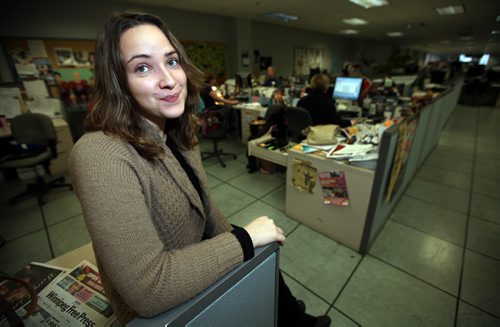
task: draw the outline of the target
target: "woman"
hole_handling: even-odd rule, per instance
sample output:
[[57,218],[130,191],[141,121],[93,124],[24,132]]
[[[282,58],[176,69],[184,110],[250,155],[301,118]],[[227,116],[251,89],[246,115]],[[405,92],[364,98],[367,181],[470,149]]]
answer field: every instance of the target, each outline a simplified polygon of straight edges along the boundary
[[99,32],[96,44],[96,103],[86,122],[87,133],[73,146],[70,162],[74,188],[81,203],[87,227],[91,236],[98,266],[105,289],[117,317],[123,325],[136,317],[150,317],[183,303],[201,292],[243,261],[252,258],[254,248],[276,241],[283,243],[285,238],[281,229],[268,217],[259,217],[244,228],[233,227],[227,222],[210,197],[196,137],[197,123],[195,115],[202,75],[188,59],[181,45],[158,17],[139,13],[122,13],[111,16]]
[[216,104],[232,105],[236,105],[240,103],[238,100],[226,99],[221,95],[217,87],[217,83],[216,79],[212,76],[208,76],[206,80],[206,84],[200,91],[200,96],[204,103],[205,108],[212,108],[210,109],[221,108]]
[[337,113],[335,104],[331,97],[330,97],[325,94],[330,83],[330,78],[324,74],[317,74],[312,77],[311,82],[311,88],[307,95],[302,98],[298,101],[297,106],[308,110],[311,116],[313,126],[314,125],[336,124],[342,127],[346,127],[356,124],[355,120],[347,121],[349,120],[343,120]]

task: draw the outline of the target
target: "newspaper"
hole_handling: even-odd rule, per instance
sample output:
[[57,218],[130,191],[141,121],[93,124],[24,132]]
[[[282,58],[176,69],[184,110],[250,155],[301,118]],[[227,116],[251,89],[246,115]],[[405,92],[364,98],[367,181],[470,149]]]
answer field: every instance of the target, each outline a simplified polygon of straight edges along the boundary
[[[38,292],[38,306],[34,313],[22,322],[27,326],[80,326],[89,327],[112,326],[119,326],[119,323],[113,313],[108,299],[106,298],[97,268],[91,263],[87,261],[82,261],[79,265],[68,271],[64,271],[54,278],[51,283]],[[27,304],[15,312],[22,317],[26,312]],[[0,326],[8,326],[7,321],[1,321]]]
[[[37,294],[46,287],[58,276],[66,271],[66,269],[34,262],[27,265],[13,276],[31,284],[34,288]],[[10,280],[0,281],[0,294],[13,309],[17,310],[25,306],[30,301],[28,291],[18,283]],[[0,325],[4,326],[5,318],[4,314],[0,314]]]

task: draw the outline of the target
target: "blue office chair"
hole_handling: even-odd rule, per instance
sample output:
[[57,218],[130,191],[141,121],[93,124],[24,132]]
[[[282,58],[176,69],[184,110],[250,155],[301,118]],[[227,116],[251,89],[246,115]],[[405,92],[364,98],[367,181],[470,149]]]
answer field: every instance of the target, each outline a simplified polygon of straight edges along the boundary
[[25,145],[26,149],[19,154],[7,156],[0,163],[0,169],[8,169],[33,168],[36,176],[36,183],[30,183],[25,191],[9,199],[9,203],[12,205],[33,195],[37,196],[38,202],[40,205],[44,204],[44,197],[53,188],[67,187],[72,191],[72,185],[65,182],[65,177],[60,177],[47,182],[38,172],[36,166],[43,166],[46,173],[50,175],[50,164],[51,160],[57,158],[57,140],[56,131],[51,118],[45,115],[38,113],[26,113],[14,117],[11,121],[11,127],[12,135],[18,145]]

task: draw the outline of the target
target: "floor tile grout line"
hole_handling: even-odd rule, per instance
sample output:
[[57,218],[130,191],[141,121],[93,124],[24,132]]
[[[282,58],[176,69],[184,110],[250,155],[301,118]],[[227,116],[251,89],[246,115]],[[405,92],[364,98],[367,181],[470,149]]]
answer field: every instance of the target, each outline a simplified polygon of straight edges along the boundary
[[[343,313],[346,317],[348,317],[352,320],[349,316],[345,314],[341,311],[335,307],[335,304],[338,300],[349,283],[353,277],[355,273],[361,264],[365,257],[365,255],[361,255],[360,259],[352,271],[344,284],[341,288],[336,296],[330,305],[329,310],[333,308],[338,311]],[[354,322],[358,324],[355,320]]]
[[444,239],[441,237],[437,235],[435,235],[427,231],[422,230],[417,228],[413,226],[408,225],[402,222],[395,220],[390,217],[387,219],[394,223],[396,223],[406,227],[422,233],[427,235],[433,237],[437,238],[443,241],[459,247],[463,247],[461,243],[457,243]]
[[498,316],[489,312],[488,312],[483,309],[479,307],[474,304],[473,304],[466,300],[462,299],[460,299],[460,301],[465,303],[486,314],[497,319],[500,319],[500,316]]
[[[432,182],[439,185],[447,187],[449,187],[460,190],[468,192],[470,190],[464,189],[464,188],[452,185],[443,183],[444,182],[436,181],[435,179],[427,178],[415,175],[414,178],[427,181]],[[467,175],[469,175],[468,173]]]
[[[458,322],[460,306],[460,300],[462,293],[463,280],[464,276],[464,271],[468,239],[469,230],[470,214],[472,209],[473,191],[475,174],[472,174],[470,180],[470,184],[469,199],[467,211],[465,230],[464,239],[464,244],[462,250],[461,264],[459,276],[459,286],[457,296],[455,312],[454,323],[454,327],[458,327]],[[478,142],[479,125],[481,109],[476,109],[476,116],[475,127],[476,131],[474,141],[474,151],[472,161],[472,171],[476,170],[475,169],[475,162],[477,154]]]
[[500,262],[500,259],[498,258],[493,257],[484,253],[478,251],[470,248],[467,248],[465,249],[476,254],[487,258],[491,260]]
[[368,253],[369,256],[403,273],[425,284],[450,296],[457,299],[457,295],[455,295],[446,290],[441,288],[418,276],[395,265],[390,262],[383,259],[371,253]]
[[406,192],[402,195],[413,199],[421,201],[435,206],[458,213],[464,214],[468,214],[467,213],[462,211],[456,210],[453,208],[443,206],[434,202],[429,201],[425,199],[417,197],[413,195],[409,194],[405,191]]
[[327,311],[325,312],[328,312],[330,305],[329,301],[325,299],[320,295],[311,289],[306,285],[301,282],[290,274],[285,271],[280,269],[281,272],[288,277],[305,289],[309,292],[311,293],[325,303],[328,307]]
[[72,216],[59,220],[56,222],[49,224],[47,224],[47,227],[50,228],[56,226],[60,224],[68,221],[72,219],[74,219],[79,216],[83,216],[83,214],[81,211],[80,213],[72,215]]
[[42,205],[39,205],[39,209],[41,214],[45,232],[49,246],[50,254],[51,254],[51,258],[55,258],[55,255],[48,227],[45,215],[43,210]]
[[416,175],[415,174],[414,179],[418,179],[422,180],[435,184],[442,186],[443,186],[466,192],[468,192],[471,190],[468,190],[454,186],[446,184],[440,183],[439,181],[423,178]]
[[471,217],[477,220],[479,220],[490,223],[496,225],[500,225],[500,222],[490,220],[487,218],[480,217],[472,214],[470,214]]

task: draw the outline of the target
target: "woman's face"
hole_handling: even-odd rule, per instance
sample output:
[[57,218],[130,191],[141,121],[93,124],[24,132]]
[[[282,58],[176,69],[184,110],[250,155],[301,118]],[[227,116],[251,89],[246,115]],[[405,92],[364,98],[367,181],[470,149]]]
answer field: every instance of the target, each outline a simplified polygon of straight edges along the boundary
[[128,84],[131,94],[140,107],[141,113],[144,117],[163,131],[165,120],[179,117],[183,114],[187,92],[187,79],[184,71],[180,64],[178,54],[162,31],[157,26],[147,24],[131,28],[124,32],[120,39],[120,48],[125,66]]

